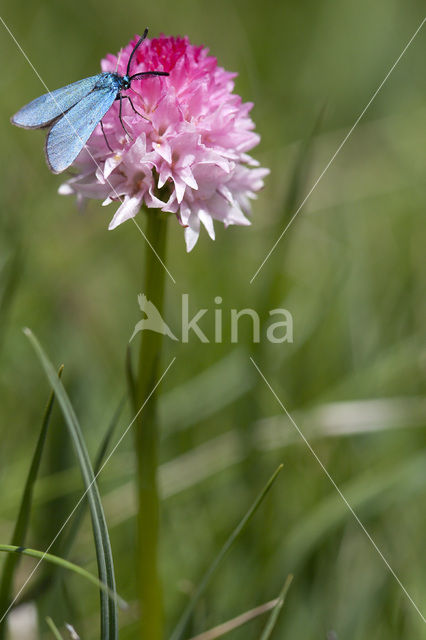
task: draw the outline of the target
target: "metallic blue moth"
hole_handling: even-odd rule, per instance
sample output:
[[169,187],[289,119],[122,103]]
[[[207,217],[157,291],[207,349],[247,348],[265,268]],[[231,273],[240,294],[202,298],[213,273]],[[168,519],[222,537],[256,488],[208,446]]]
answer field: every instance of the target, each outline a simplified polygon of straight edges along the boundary
[[[139,113],[134,107],[129,95],[122,96],[122,91],[129,89],[133,79],[154,76],[168,76],[168,72],[156,71],[148,71],[130,75],[130,67],[135,52],[148,33],[146,28],[144,33],[135,46],[129,58],[126,73],[123,77],[115,72],[106,72],[78,81],[49,93],[42,95],[20,109],[10,120],[14,125],[29,129],[50,128],[46,138],[45,151],[48,165],[53,173],[61,173],[70,166],[83,148],[96,126],[100,123],[103,131],[102,119],[115,101],[120,99],[119,118],[123,129],[127,133],[122,118],[122,100],[128,99],[135,113]],[[111,149],[105,136],[106,145]]]

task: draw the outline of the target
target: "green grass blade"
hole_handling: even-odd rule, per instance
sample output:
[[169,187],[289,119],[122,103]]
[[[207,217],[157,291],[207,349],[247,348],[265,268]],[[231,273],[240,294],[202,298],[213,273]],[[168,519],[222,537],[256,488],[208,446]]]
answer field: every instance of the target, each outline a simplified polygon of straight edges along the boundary
[[[421,501],[425,490],[424,473],[426,466],[426,451],[410,457],[397,466],[393,463],[383,470],[376,468],[370,469],[341,485],[341,491],[356,514],[360,514],[364,524],[368,518],[378,518],[381,513],[393,508],[397,504],[402,504],[414,496],[419,495]],[[286,558],[291,562],[287,567],[293,571],[299,570],[303,562],[328,537],[332,535],[350,519],[354,518],[338,493],[333,490],[308,511],[304,517],[299,519],[287,534],[285,542]]]
[[323,105],[318,114],[311,130],[301,144],[292,171],[287,192],[283,203],[282,216],[279,221],[279,225],[288,224],[300,204],[307,185],[313,158],[313,147],[316,137],[321,129],[326,111],[326,105]]
[[[99,576],[112,592],[115,592],[115,580],[112,554],[108,531],[95,476],[93,470],[78,420],[68,396],[51,363],[38,341],[29,329],[23,329],[29,339],[41,363],[61,408],[74,446],[85,486],[85,494],[88,499],[91,516],[97,559]],[[118,623],[116,603],[101,590],[100,596],[101,600],[101,636],[103,640],[116,640],[118,636]]]
[[[40,432],[26,481],[17,518],[11,540],[11,545],[24,545],[28,529],[32,506],[33,492],[39,469],[49,424],[54,401],[54,395],[52,391],[45,409]],[[10,606],[14,573],[19,560],[19,555],[9,555],[5,562],[0,587],[0,613],[7,611]],[[5,637],[5,625],[0,625],[0,640]],[[63,366],[61,366],[57,375],[60,377],[63,370]]]
[[[51,567],[53,571],[40,577],[22,596],[15,604],[16,607],[21,604],[38,598],[55,584],[55,580],[60,576],[60,572],[52,565]],[[96,477],[97,476],[107,453],[113,434],[125,403],[123,398],[115,411],[102,440],[95,458],[94,472]],[[86,505],[83,502],[76,511],[74,518],[60,546],[59,555],[62,557],[68,557],[75,539],[82,523]]]
[[267,640],[269,639],[277,621],[280,612],[283,606],[288,590],[293,579],[293,577],[290,573],[287,578],[279,595],[278,600],[276,605],[273,609],[270,615],[264,630],[261,636],[260,640]]
[[113,435],[116,427],[120,418],[122,412],[126,401],[125,398],[122,398],[119,403],[119,404],[114,413],[99,447],[97,454],[96,454],[94,467],[95,475],[99,473],[109,447]]
[[180,640],[185,630],[187,624],[197,603],[204,592],[216,570],[231,547],[255,513],[274,483],[282,469],[284,465],[280,465],[271,477],[252,505],[241,520],[228,538],[211,564],[191,598],[171,636],[171,640]]
[[[99,473],[107,452],[115,429],[122,411],[125,402],[123,398],[117,408],[108,427],[104,437],[100,445],[95,459],[94,470],[95,478]],[[82,503],[75,514],[73,521],[66,536],[60,548],[61,556],[65,557],[69,554],[82,522],[85,511],[85,503]]]
[[59,630],[53,621],[51,617],[46,617],[46,622],[53,634],[56,639],[57,640],[63,640],[63,636],[60,634]]
[[131,350],[128,344],[126,352],[125,366],[126,378],[130,398],[132,402],[132,406],[135,406],[136,400],[136,391],[135,378],[132,361],[131,354]]
[[[280,212],[271,228],[268,242],[271,246],[288,231],[293,230],[294,223],[297,219],[296,213],[303,200],[303,195],[307,185],[313,158],[313,148],[315,137],[320,129],[323,120],[325,108],[321,108],[311,131],[301,145],[294,163],[286,192]],[[286,279],[286,272],[282,250],[273,250],[269,259],[258,269],[264,271],[262,281],[259,281],[259,299],[256,307],[261,318],[265,315],[272,305],[281,305],[283,299],[288,291],[288,285]],[[258,270],[253,277],[257,279]]]
[[0,544],[0,553],[6,553],[18,555],[23,555],[41,560],[45,560],[50,563],[72,572],[86,579],[106,594],[109,599],[116,599],[124,610],[127,608],[127,603],[111,589],[94,575],[89,572],[78,565],[58,556],[34,549],[13,545]]
[[22,269],[22,252],[19,246],[15,250],[15,252],[2,269],[0,275],[0,347],[1,349],[5,329],[7,325],[9,314],[18,285]]

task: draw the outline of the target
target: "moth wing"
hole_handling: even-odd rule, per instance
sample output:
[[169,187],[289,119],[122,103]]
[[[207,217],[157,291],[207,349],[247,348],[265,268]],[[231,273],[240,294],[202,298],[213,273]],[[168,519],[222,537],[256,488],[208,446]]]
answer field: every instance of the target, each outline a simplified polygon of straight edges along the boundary
[[86,96],[94,89],[98,81],[103,77],[99,74],[73,83],[49,93],[43,95],[37,98],[23,107],[11,118],[11,122],[16,125],[23,128],[41,128],[49,125],[54,120],[62,115]]
[[109,86],[96,89],[82,99],[65,114],[59,121],[54,124],[47,135],[45,149],[48,164],[53,173],[60,173],[69,167],[81,151],[97,125],[112,105],[117,95],[117,88]]

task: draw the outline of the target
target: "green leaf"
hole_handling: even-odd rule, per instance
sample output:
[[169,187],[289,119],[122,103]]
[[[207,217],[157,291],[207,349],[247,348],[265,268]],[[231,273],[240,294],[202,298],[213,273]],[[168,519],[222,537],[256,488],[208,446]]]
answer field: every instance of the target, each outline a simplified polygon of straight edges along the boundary
[[277,603],[273,609],[269,617],[268,621],[262,634],[260,640],[268,640],[274,628],[278,618],[278,616],[283,606],[288,590],[293,579],[293,577],[290,573],[287,578],[279,595]]
[[[85,492],[80,500],[87,494],[91,516],[97,558],[99,577],[113,593],[116,589],[112,554],[108,531],[97,485],[96,480],[78,420],[67,394],[61,382],[57,377],[55,370],[40,344],[30,329],[26,328],[24,332],[29,339],[41,363],[55,394],[64,416],[76,453],[85,486]],[[118,621],[116,603],[101,590],[101,636],[103,640],[116,640],[118,636]]]
[[[28,529],[32,506],[33,492],[39,469],[54,401],[54,395],[52,391],[47,403],[43,418],[40,432],[26,481],[17,518],[11,540],[11,545],[24,545]],[[2,615],[10,608],[13,581],[15,570],[19,560],[19,555],[9,555],[4,563],[3,573],[0,585],[0,611]],[[0,639],[5,638],[5,625],[0,625]],[[59,379],[63,370],[63,366],[61,366],[58,373]]]
[[252,505],[230,535],[222,547],[205,574],[190,600],[171,636],[171,640],[180,640],[189,621],[191,615],[197,603],[207,587],[211,579],[225,556],[250,520],[253,516],[271,488],[284,465],[281,464],[276,470]]
[[89,572],[78,565],[60,557],[46,552],[29,548],[13,545],[0,544],[0,553],[5,553],[28,556],[40,560],[45,560],[64,569],[71,571],[87,580],[99,588],[110,599],[115,600],[119,603],[121,608],[126,609],[127,604],[115,591],[111,589],[94,575]]
[[59,630],[53,621],[51,617],[46,617],[46,622],[53,634],[56,639],[57,640],[63,640],[63,636],[60,634]]

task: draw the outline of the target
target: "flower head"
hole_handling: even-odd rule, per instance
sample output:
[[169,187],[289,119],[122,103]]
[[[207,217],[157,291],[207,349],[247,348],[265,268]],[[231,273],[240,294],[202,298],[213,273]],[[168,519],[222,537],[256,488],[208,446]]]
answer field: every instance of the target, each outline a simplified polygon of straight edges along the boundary
[[[102,120],[105,137],[99,124],[73,165],[79,172],[60,187],[60,194],[76,193],[79,198],[102,198],[104,206],[117,201],[121,203],[109,225],[110,230],[136,215],[142,205],[173,213],[185,229],[186,249],[191,250],[197,241],[201,223],[214,240],[213,220],[222,221],[226,227],[231,224],[246,225],[250,223],[245,214],[250,213],[250,200],[263,185],[263,179],[268,172],[247,154],[260,140],[249,114],[253,104],[244,102],[233,92],[235,75],[218,66],[216,58],[209,56],[206,48],[189,44],[188,38],[162,37],[144,41],[136,51],[132,61],[131,75],[152,70],[169,72],[167,77],[134,78],[130,89],[123,93],[132,99],[122,101],[122,119],[128,136],[119,121],[119,100],[115,102]],[[102,62],[102,71],[125,75],[129,57],[137,41],[136,37],[122,51],[119,57],[108,55]]]

